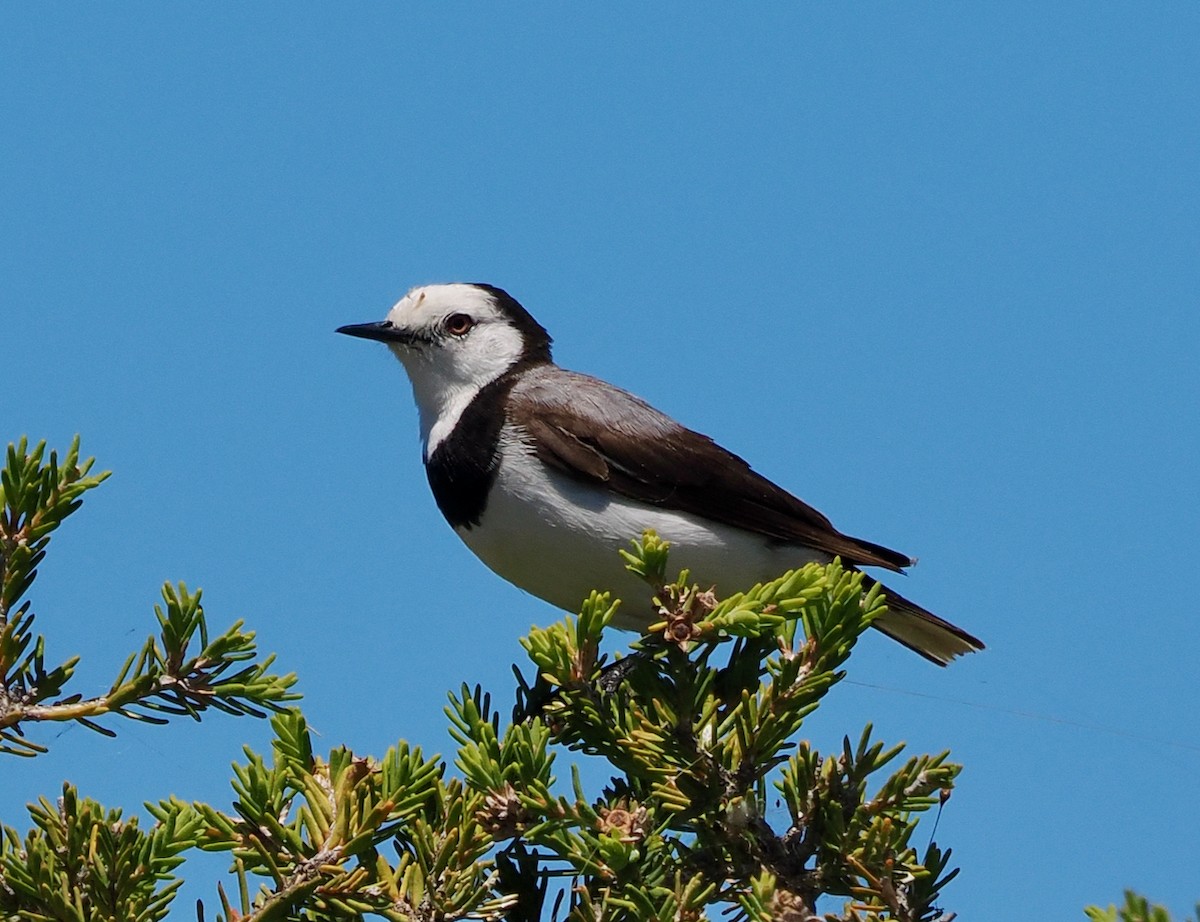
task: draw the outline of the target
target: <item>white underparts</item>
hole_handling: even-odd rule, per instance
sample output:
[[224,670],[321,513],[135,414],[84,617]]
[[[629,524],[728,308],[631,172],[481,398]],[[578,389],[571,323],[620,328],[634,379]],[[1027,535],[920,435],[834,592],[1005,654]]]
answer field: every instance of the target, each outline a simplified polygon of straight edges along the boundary
[[670,565],[673,573],[687,566],[692,572],[692,580],[726,595],[745,589],[812,560],[828,561],[828,557],[803,547],[779,544],[766,538],[677,511],[658,508],[616,495],[601,487],[582,483],[543,465],[530,449],[507,430],[501,438],[502,460],[481,521],[476,527],[455,529],[471,550],[498,575],[557,607],[574,612],[591,589],[610,590],[623,601],[616,626],[640,631],[651,621],[650,587],[626,570],[618,552],[649,528],[672,543]]

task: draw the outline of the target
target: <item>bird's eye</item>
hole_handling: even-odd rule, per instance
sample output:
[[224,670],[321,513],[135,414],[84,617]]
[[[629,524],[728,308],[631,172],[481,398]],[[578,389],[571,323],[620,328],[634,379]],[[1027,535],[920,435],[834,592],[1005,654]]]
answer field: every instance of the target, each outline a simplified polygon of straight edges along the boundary
[[470,316],[460,313],[449,315],[445,322],[445,328],[448,333],[456,336],[460,336],[464,335],[472,329],[474,325],[474,321]]

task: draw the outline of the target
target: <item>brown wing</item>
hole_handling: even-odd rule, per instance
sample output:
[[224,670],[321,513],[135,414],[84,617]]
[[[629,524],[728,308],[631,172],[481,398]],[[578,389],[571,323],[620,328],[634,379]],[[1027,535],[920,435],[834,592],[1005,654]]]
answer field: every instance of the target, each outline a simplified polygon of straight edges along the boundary
[[633,395],[591,377],[549,366],[528,370],[510,393],[508,419],[529,435],[540,460],[580,480],[601,483],[618,494],[649,504],[691,513],[788,543],[797,543],[841,558],[849,564],[882,566],[897,571],[913,563],[910,558],[896,551],[839,533],[825,516],[752,470],[748,464],[707,437],[683,427]]

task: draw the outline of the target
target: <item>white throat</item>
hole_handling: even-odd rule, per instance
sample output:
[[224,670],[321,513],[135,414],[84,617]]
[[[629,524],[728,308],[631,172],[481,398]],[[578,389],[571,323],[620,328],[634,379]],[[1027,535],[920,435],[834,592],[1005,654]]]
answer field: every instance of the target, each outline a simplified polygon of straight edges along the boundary
[[[485,386],[499,378],[521,359],[525,345],[522,333],[498,306],[491,293],[475,285],[453,284],[416,287],[392,307],[387,319],[396,330],[404,331],[413,338],[412,343],[394,342],[388,346],[408,372],[418,409],[424,458],[428,459],[454,429],[467,406]],[[446,325],[449,318],[464,317],[470,322],[466,332],[451,333]]]
[[438,364],[437,355],[432,358],[426,354],[397,349],[396,354],[406,370],[411,382],[419,417],[419,424],[424,460],[428,458],[453,430],[462,414],[481,389],[503,371],[483,381],[461,381],[445,374],[446,369]]

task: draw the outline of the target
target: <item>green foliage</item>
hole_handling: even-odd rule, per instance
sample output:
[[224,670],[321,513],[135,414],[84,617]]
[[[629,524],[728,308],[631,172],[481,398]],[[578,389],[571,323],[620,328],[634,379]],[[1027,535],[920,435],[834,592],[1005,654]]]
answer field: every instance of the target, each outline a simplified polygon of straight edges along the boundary
[[[234,884],[232,896],[218,886],[216,920],[350,920],[369,916],[417,922],[473,918],[578,922],[712,919],[790,922],[817,918],[818,899],[827,920],[935,920],[942,887],[954,876],[948,853],[931,844],[919,855],[912,844],[918,816],[944,800],[960,769],[943,754],[900,759],[902,748],[874,741],[870,728],[828,755],[797,739],[805,720],[841,679],[857,639],[885,609],[878,588],[864,591],[862,575],[839,565],[808,566],[724,600],[689,582],[687,572],[668,582],[668,546],[648,533],[625,558],[654,588],[658,620],[629,654],[610,663],[598,652],[618,603],[599,593],[586,600],[578,616],[532,632],[523,642],[535,669],[531,680],[519,675],[514,719],[504,722],[482,689],[463,686],[446,708],[457,749],[449,763],[399,743],[377,760],[340,747],[317,756],[303,715],[280,708],[292,698],[293,676],[274,676],[240,623],[211,639],[197,592],[168,585],[156,610],[158,629],[126,662],[108,691],[95,698],[60,697],[75,661],[46,671],[28,602],[23,602],[52,531],[102,477],[89,477],[75,442],[63,465],[22,443],[9,451],[0,534],[4,585],[0,742],[5,751],[33,755],[42,748],[23,737],[22,721],[75,720],[106,733],[93,719],[110,714],[157,723],[177,714],[199,718],[206,709],[271,718],[275,736],[269,759],[248,749],[234,771],[232,805],[226,809],[172,798],[145,805],[154,822],[146,830],[65,787],[61,801],[30,806],[33,828],[23,836],[5,826],[0,854],[0,915],[9,920],[152,920],[163,919],[180,884],[177,867],[190,848],[229,854]],[[576,764],[566,785],[554,774],[558,759],[573,753],[605,764],[612,777],[602,792],[588,794]],[[843,909],[829,912],[827,897],[842,898]]]
[[149,833],[141,831],[137,818],[123,819],[120,810],[106,810],[93,800],[79,798],[75,789],[68,783],[56,805],[43,798],[29,809],[35,826],[22,840],[14,830],[4,827],[0,849],[0,913],[8,920],[59,920],[75,922],[151,922],[165,918],[172,898],[182,882],[171,873],[183,860],[179,853],[195,844],[200,817],[182,802],[164,804],[156,813],[157,821]]
[[129,657],[105,697],[108,710],[125,716],[159,723],[166,722],[141,711],[187,715],[199,720],[199,713],[210,707],[235,715],[266,716],[260,708],[277,711],[282,703],[300,698],[288,689],[295,683],[295,675],[279,676],[268,671],[274,660],[273,654],[255,662],[257,651],[254,632],[243,632],[240,620],[216,638],[210,640],[199,591],[191,594],[181,582],[176,589],[166,584],[161,592],[165,606],[154,606],[160,629],[159,635],[149,637],[138,655]]
[[0,680],[0,752],[31,755],[43,749],[21,739],[18,725],[22,709],[59,694],[73,673],[79,658],[71,659],[48,671],[44,663],[44,639],[33,634],[34,617],[28,600],[22,601],[35,579],[53,532],[82,502],[83,493],[99,485],[109,473],[88,476],[94,460],[79,463],[79,439],[75,438],[61,466],[54,451],[46,461],[44,441],[30,451],[25,438],[8,446],[5,465],[0,474]]
[[[323,759],[313,756],[309,732],[301,715],[293,712],[271,719],[277,735],[272,766],[248,749],[246,764],[235,766],[237,798],[229,815],[201,803],[195,806],[208,824],[199,844],[202,849],[232,852],[238,879],[239,907],[234,907],[223,897],[223,919],[352,919],[371,912],[389,919],[412,919],[422,905],[442,918],[459,918],[469,910],[488,911],[509,902],[491,894],[484,856],[493,843],[473,819],[482,795],[466,791],[459,781],[443,781],[444,765],[401,743],[389,750],[381,761],[358,757],[342,746]],[[379,849],[390,839],[400,859],[392,863]],[[250,877],[264,878],[267,882],[252,899]]]
[[88,476],[95,459],[79,463],[79,440],[76,436],[61,466],[54,451],[45,461],[46,442],[41,442],[30,452],[26,438],[8,446],[5,467],[0,473],[0,506],[4,507],[0,520],[0,619],[7,621],[13,606],[24,596],[36,576],[36,568],[43,558],[51,535],[67,517],[81,505],[83,494],[101,483],[111,472]]
[[[1088,907],[1085,911],[1088,918],[1094,922],[1171,922],[1170,912],[1163,906],[1150,904],[1148,899],[1128,889],[1125,893],[1125,904],[1119,908],[1112,904],[1106,909],[1095,906]],[[1197,904],[1195,918],[1200,920],[1200,904]]]
[[[500,729],[478,692],[452,698],[452,731],[461,746],[457,763],[471,787],[488,791],[492,832],[538,854],[543,866],[577,878],[569,909],[571,920],[702,918],[704,907],[724,904],[735,919],[808,918],[823,894],[850,897],[845,918],[933,919],[940,889],[956,872],[945,872],[949,855],[932,846],[920,858],[910,845],[917,814],[938,803],[960,770],[942,755],[913,757],[871,791],[871,781],[902,749],[871,742],[869,727],[858,744],[824,759],[808,745],[791,743],[806,716],[845,674],[840,670],[862,631],[884,610],[878,590],[863,592],[861,575],[837,565],[807,567],[722,601],[687,582],[687,574],[664,584],[666,544],[647,534],[628,557],[631,568],[656,587],[660,619],[630,657],[607,667],[596,652],[616,606],[604,595],[592,594],[578,616],[533,632],[523,641],[539,673],[533,686],[523,681],[524,710],[538,701],[537,715]],[[600,799],[588,799],[575,778],[573,798],[554,794],[552,744],[604,758],[619,772]],[[778,831],[767,821],[773,802],[782,797],[786,828]]]
[[[303,718],[296,712],[272,718],[277,737],[272,764],[250,750],[236,772],[233,810],[193,805],[205,822],[198,847],[232,852],[238,898],[222,896],[218,919],[354,919],[368,913],[394,920],[486,918],[595,920],[702,919],[715,907],[735,920],[809,919],[821,895],[840,895],[850,900],[839,919],[934,919],[950,856],[932,845],[919,857],[910,845],[917,815],[938,803],[959,770],[942,755],[915,757],[894,768],[901,748],[875,743],[868,732],[827,758],[790,738],[836,681],[857,637],[881,611],[877,592],[863,593],[861,576],[836,565],[811,566],[722,602],[680,580],[658,587],[662,632],[637,644],[635,654],[608,668],[597,652],[616,605],[594,593],[577,617],[532,633],[525,642],[539,674],[532,686],[524,680],[516,720],[503,722],[484,691],[463,686],[447,707],[461,780],[447,777],[447,765],[400,744],[377,761],[336,748],[326,759],[315,757]],[[588,796],[574,768],[569,794],[561,792],[553,769],[562,749],[603,757],[618,773],[599,796]],[[557,912],[546,905],[554,877],[572,881]],[[647,536],[636,558],[643,565],[666,548]],[[776,831],[767,820],[774,803],[787,828]]]
[[43,745],[26,738],[23,723],[71,720],[109,736],[114,732],[94,721],[109,714],[155,723],[166,723],[165,715],[186,715],[196,718],[210,707],[229,713],[263,716],[263,709],[274,710],[298,696],[289,691],[296,677],[270,673],[273,656],[256,661],[257,651],[253,633],[242,631],[240,621],[211,641],[199,591],[192,593],[182,584],[162,587],[163,606],[154,606],[160,631],[127,659],[106,693],[89,699],[77,694],[61,696],[73,674],[79,657],[70,658],[50,670],[45,667],[46,641],[34,629],[35,616],[26,595],[34,581],[53,532],[81,505],[83,493],[99,485],[109,474],[89,475],[94,459],[79,462],[79,438],[75,439],[61,464],[53,451],[46,460],[44,441],[30,451],[26,439],[8,447],[6,464],[0,475],[0,573],[4,578],[0,591],[0,753],[29,756],[46,751]]

